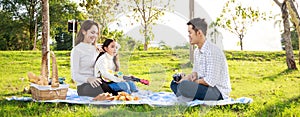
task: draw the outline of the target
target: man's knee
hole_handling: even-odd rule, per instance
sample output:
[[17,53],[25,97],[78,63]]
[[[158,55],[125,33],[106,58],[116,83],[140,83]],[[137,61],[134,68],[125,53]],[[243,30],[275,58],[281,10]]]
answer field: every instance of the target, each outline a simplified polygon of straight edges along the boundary
[[178,92],[179,92],[184,96],[190,98],[194,98],[198,89],[198,84],[195,83],[190,81],[185,80],[181,82],[178,86]]

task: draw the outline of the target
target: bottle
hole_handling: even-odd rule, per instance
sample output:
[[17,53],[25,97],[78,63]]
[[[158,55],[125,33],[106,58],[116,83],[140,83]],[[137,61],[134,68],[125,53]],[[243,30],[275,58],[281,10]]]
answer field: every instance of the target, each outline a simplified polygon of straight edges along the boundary
[[118,79],[119,78],[123,78],[123,73],[119,71],[120,72],[117,72]]

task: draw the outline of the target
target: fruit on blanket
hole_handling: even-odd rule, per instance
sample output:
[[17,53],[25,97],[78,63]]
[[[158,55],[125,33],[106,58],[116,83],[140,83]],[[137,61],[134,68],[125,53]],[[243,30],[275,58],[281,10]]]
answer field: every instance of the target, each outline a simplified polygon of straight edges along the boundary
[[114,100],[115,96],[110,96],[112,97],[108,97],[104,100],[110,100],[110,101]]
[[126,101],[126,97],[125,96],[121,96],[120,95],[119,100],[124,101]]
[[112,94],[110,93],[104,93],[100,94],[94,98],[92,99],[96,101],[110,100],[112,101],[113,100],[128,101],[134,101],[139,100],[139,97],[134,97],[129,94],[125,92],[118,92],[118,95],[116,96],[112,96]]
[[130,101],[134,100],[134,97],[130,96],[126,96],[125,98],[127,99],[124,100],[129,100]]
[[133,100],[139,100],[141,98],[137,97],[134,97]]
[[108,100],[112,100],[114,98],[111,93],[106,93],[108,92],[100,94],[94,98],[93,99],[93,100],[98,101]]

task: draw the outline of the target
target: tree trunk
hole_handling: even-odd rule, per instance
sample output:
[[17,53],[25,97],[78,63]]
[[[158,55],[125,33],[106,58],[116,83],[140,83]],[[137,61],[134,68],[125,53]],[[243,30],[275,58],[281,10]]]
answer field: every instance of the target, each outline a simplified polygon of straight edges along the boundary
[[38,19],[36,14],[35,24],[34,35],[34,43],[32,51],[33,50],[37,50],[36,46],[37,44],[37,21],[38,23],[37,19]]
[[[147,26],[146,22],[143,23],[145,24],[144,31],[144,41],[145,39],[144,46],[144,51],[147,51],[148,47],[149,40],[148,39],[148,29],[147,28],[148,24]],[[145,21],[145,20],[144,19],[144,21]]]
[[239,34],[240,43],[241,51],[243,51],[243,41],[244,35],[243,34]]
[[297,69],[296,64],[294,58],[293,50],[291,42],[290,25],[288,16],[289,16],[287,9],[286,2],[286,0],[285,1],[282,5],[281,7],[283,23],[284,25],[284,30],[283,37],[285,41],[285,46],[286,56],[286,60],[288,68],[289,69],[295,70]]
[[144,51],[147,51],[148,46],[145,42],[144,47]]
[[[50,50],[49,45],[49,34],[50,36],[49,32],[50,30],[49,17],[49,5],[48,0],[42,0],[42,25],[43,23],[42,30],[42,56],[44,56],[46,55],[44,54],[48,54],[46,56],[48,56],[44,58],[44,57],[43,57],[42,62],[42,71],[41,75],[47,77],[45,78],[49,78],[49,75],[50,71],[49,73],[50,68],[49,63],[50,65],[49,58],[50,58],[49,53]],[[46,60],[43,60],[44,59]]]
[[240,43],[241,51],[243,51],[243,45],[242,38],[240,38]]
[[300,20],[299,15],[295,6],[292,0],[288,0],[288,2],[286,2],[288,11],[289,11],[289,15],[291,16],[291,19],[294,24],[297,31],[298,37],[299,43],[298,41],[299,47],[298,45],[299,51],[299,55],[297,56],[299,56],[298,60],[299,60],[298,64],[300,65]]
[[[192,19],[194,18],[194,0],[189,0],[189,11],[190,15],[189,13],[190,19]],[[194,45],[190,45],[190,53],[189,51],[190,55],[190,61],[192,65],[194,61]]]
[[29,23],[29,36],[30,34],[29,39],[30,39],[29,43],[30,43],[29,49],[33,49],[33,46],[35,45],[32,45],[34,41],[34,37],[35,25],[34,19],[35,7],[35,3],[34,2],[36,1],[31,1],[30,5],[29,18],[30,22]]

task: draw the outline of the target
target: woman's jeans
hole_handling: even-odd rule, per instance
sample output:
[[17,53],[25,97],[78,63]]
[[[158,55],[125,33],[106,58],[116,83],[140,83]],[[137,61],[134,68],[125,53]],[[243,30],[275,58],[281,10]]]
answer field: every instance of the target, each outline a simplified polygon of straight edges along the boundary
[[116,92],[124,91],[129,94],[133,93],[131,92],[136,92],[138,91],[136,85],[135,86],[134,82],[130,81],[125,81],[127,82],[116,82],[108,84],[113,91],[118,91]]
[[193,99],[194,101],[195,99],[202,100],[221,100],[223,99],[221,94],[217,87],[210,87],[199,84],[196,83],[191,81],[185,80],[178,84],[172,80],[171,84],[170,86],[172,90],[176,95],[178,98],[178,96],[182,96]]

